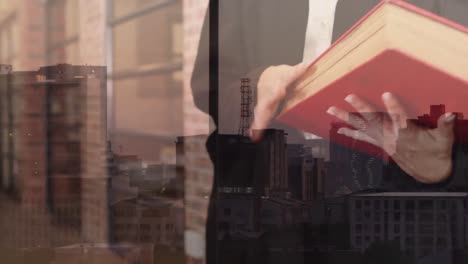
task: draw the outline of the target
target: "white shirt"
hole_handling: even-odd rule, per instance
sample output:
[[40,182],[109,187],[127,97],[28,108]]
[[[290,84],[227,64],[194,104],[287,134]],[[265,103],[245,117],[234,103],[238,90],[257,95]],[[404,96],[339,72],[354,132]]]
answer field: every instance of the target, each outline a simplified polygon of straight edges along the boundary
[[336,5],[338,0],[309,0],[309,11],[305,42],[303,61],[306,62],[310,62],[314,60],[330,46],[332,38],[332,33],[333,29]]
[[[338,0],[309,0],[309,12],[306,32],[304,49],[303,62],[311,62],[319,56],[331,45],[335,14],[336,6]],[[305,137],[308,139],[317,138],[315,135],[305,133]]]

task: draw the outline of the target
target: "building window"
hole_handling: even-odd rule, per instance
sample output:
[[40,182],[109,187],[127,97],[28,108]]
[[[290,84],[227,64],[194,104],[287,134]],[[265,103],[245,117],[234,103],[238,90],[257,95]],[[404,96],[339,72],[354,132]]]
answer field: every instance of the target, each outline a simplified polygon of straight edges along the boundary
[[370,216],[370,211],[365,211],[364,214],[365,219],[368,220],[369,220]]
[[361,236],[357,236],[356,239],[356,245],[359,246],[362,244],[362,237]]
[[224,211],[224,215],[227,216],[231,216],[231,209],[229,208],[225,208]]
[[437,231],[440,233],[444,233],[449,231],[448,229],[448,225],[446,224],[438,224],[437,227]]
[[355,227],[356,233],[361,233],[362,231],[362,224],[357,224]]
[[397,212],[395,212],[394,215],[394,221],[400,221],[401,217],[401,214]]
[[374,233],[380,233],[381,231],[381,229],[380,225],[376,225],[378,224],[374,225]]
[[443,247],[447,247],[448,246],[447,239],[443,237],[438,237],[437,240],[437,246],[443,248]]
[[415,217],[415,212],[413,211],[407,211],[405,214],[405,221],[412,222],[410,221],[414,221]]
[[409,234],[414,234],[415,228],[414,230],[414,225],[412,224],[408,224],[406,225],[406,229],[405,231]]
[[0,60],[2,64],[14,65],[18,50],[17,38],[18,34],[17,17],[15,10],[7,11],[3,11],[4,16],[1,17],[0,24]]
[[433,206],[433,201],[429,200],[421,200],[423,201],[419,201],[419,209],[422,210],[432,210]]
[[446,200],[442,200],[440,201],[439,202],[439,208],[443,210],[447,209],[447,202]]
[[405,242],[407,245],[407,247],[413,244],[414,244],[415,240],[414,242],[414,237],[406,237]]
[[415,202],[411,200],[409,200],[405,202],[406,208],[406,210],[414,210],[415,208]]
[[381,215],[381,212],[379,211],[375,211],[374,214],[374,221],[380,221],[381,220],[381,216],[380,218]]
[[[0,187],[5,190],[11,190],[15,189],[15,179],[18,168],[18,162],[16,158],[18,142],[21,139],[18,136],[17,121],[19,110],[21,107],[21,103],[20,93],[10,85],[6,85],[7,79],[1,77],[0,84],[0,153]],[[10,6],[12,2],[3,1],[3,6],[0,7],[0,64],[6,64],[9,66],[2,66],[2,71],[7,72],[13,70],[17,60],[18,46],[17,35],[18,37],[18,30],[17,11]]]
[[112,85],[111,119],[110,124],[111,139],[114,145],[118,145],[123,151],[138,155],[145,161],[160,162],[159,157],[168,146],[172,146],[172,139],[183,134],[182,65],[182,0],[108,0],[111,7],[109,22],[109,28],[111,39],[112,60],[110,78]]
[[438,214],[437,216],[437,220],[443,222],[447,222],[447,215],[445,214]]
[[433,214],[431,213],[420,213],[419,218],[421,222],[432,222],[433,220]]
[[362,207],[362,201],[360,200],[356,200],[356,201],[355,205],[356,209],[361,209]]
[[434,230],[433,225],[431,224],[421,224],[419,230],[421,234],[432,234]]
[[79,0],[48,0],[46,6],[46,26],[47,30],[46,34],[46,58],[47,64],[51,65],[63,63],[74,64],[80,64],[79,53]]
[[380,201],[379,200],[375,200],[374,203],[374,208],[375,210],[379,210],[380,208]]

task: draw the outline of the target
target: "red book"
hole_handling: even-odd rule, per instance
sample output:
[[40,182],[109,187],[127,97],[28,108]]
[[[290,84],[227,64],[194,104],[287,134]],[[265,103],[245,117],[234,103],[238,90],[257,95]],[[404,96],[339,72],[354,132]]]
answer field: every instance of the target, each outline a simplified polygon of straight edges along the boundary
[[415,118],[428,112],[430,105],[444,104],[447,111],[464,113],[468,117],[468,28],[460,25],[402,1],[388,0],[380,3],[347,32],[313,63],[310,70],[298,81],[293,93],[288,98],[278,120],[290,126],[324,137],[329,138],[332,123],[337,120],[325,112],[332,105],[351,112],[356,112],[343,100],[347,95],[353,93],[373,104],[380,111],[385,111],[381,98],[382,93],[391,92],[397,96],[404,105],[411,118]]

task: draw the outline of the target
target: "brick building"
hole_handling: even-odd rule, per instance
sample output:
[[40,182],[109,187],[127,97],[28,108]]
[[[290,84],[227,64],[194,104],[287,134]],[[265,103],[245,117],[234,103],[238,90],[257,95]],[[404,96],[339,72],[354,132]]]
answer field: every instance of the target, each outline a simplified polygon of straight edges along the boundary
[[[105,67],[75,66],[63,64],[58,66],[42,67],[38,71],[20,72],[11,72],[5,76],[8,80],[0,90],[7,100],[2,100],[2,112],[8,114],[2,116],[1,128],[2,140],[2,172],[3,185],[19,203],[18,207],[24,208],[32,213],[31,217],[42,217],[51,212],[51,222],[60,225],[66,225],[77,231],[86,230],[86,225],[80,225],[91,218],[100,217],[93,224],[94,232],[102,232],[107,229],[106,220],[102,224],[101,215],[94,213],[89,217],[88,213],[98,202],[106,204],[107,193],[96,189],[100,181],[107,181],[106,147],[105,112]],[[17,235],[18,240],[27,239],[34,245],[34,239],[20,231]],[[22,245],[28,243],[18,242]]]
[[[186,232],[186,250],[189,262],[203,263],[204,253],[204,233],[208,201],[212,180],[212,167],[204,146],[210,130],[210,118],[195,107],[190,90],[190,79],[197,50],[200,32],[209,0],[173,0],[167,1],[145,0],[131,1],[109,0],[20,0],[16,1],[0,1],[0,63],[12,65],[16,72],[35,71],[41,67],[61,63],[107,66],[107,92],[88,91],[88,98],[108,97],[107,120],[103,120],[104,112],[96,111],[95,103],[88,101],[85,109],[89,109],[85,126],[95,128],[99,122],[107,123],[107,130],[96,129],[96,135],[87,134],[83,140],[88,147],[80,147],[80,152],[84,154],[80,168],[82,172],[81,195],[82,235],[83,241],[104,242],[109,236],[105,227],[108,219],[107,210],[107,179],[101,177],[105,172],[104,163],[106,147],[101,141],[106,134],[121,155],[137,154],[146,163],[154,164],[175,160],[176,148],[173,143],[176,136],[191,136],[184,143],[184,169],[186,177],[185,188]],[[32,167],[22,169],[40,172],[42,162],[32,161]],[[45,201],[44,187],[37,186],[35,194]],[[9,185],[8,179],[4,178],[1,183]],[[8,134],[1,132],[6,140]],[[9,165],[10,170],[14,170],[14,165]]]

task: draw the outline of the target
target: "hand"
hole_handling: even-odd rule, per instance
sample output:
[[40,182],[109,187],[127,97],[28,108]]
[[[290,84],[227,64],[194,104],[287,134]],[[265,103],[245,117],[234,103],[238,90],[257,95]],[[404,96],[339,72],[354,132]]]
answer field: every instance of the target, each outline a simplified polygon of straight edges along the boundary
[[354,139],[367,142],[381,148],[392,157],[395,162],[408,174],[420,182],[425,183],[437,183],[447,179],[451,172],[452,168],[452,161],[451,157],[454,138],[454,126],[455,114],[449,113],[443,115],[438,119],[437,128],[431,129],[422,127],[408,120],[408,116],[401,104],[395,96],[390,93],[383,93],[382,100],[387,110],[388,114],[377,113],[372,106],[355,95],[349,95],[344,99],[361,115],[356,115],[351,118],[350,113],[333,106],[329,108],[327,112],[345,122],[355,129],[341,128],[337,132]]
[[272,66],[263,71],[259,79],[257,86],[257,102],[254,111],[254,120],[250,129],[250,136],[253,141],[259,141],[262,136],[262,130],[267,128],[271,120],[275,115],[279,105],[286,95],[288,90],[297,79],[306,72],[309,65],[308,63],[301,63],[294,66],[286,65]]

